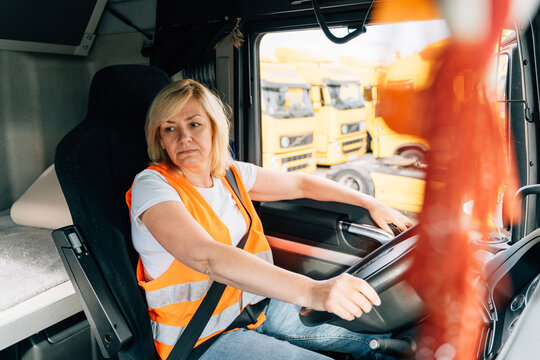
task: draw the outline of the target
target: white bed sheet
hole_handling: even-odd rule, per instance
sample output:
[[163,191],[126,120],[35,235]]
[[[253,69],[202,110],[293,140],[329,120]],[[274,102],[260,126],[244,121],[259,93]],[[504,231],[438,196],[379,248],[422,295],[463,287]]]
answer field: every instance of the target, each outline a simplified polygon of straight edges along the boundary
[[5,348],[82,310],[82,306],[79,301],[62,263],[51,236],[51,230],[17,225],[12,221],[9,215],[9,210],[0,211],[0,350]]

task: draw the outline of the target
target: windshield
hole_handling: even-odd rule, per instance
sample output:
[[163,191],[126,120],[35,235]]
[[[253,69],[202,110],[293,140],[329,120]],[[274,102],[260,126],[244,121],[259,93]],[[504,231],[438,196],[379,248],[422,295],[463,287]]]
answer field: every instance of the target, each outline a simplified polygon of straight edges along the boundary
[[350,109],[360,108],[365,106],[363,97],[362,93],[358,84],[345,84],[341,85],[328,85],[328,89],[330,94],[331,100],[331,105],[337,109],[341,110]]
[[314,112],[307,89],[297,88],[288,88],[282,87],[280,88],[263,88],[262,93],[265,103],[265,112],[269,115],[276,118],[298,118],[314,116]]

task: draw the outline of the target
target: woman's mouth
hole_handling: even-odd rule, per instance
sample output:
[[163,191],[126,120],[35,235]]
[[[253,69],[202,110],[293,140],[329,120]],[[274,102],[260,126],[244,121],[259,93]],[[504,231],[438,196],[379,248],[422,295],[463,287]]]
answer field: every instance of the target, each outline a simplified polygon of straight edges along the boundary
[[195,152],[197,150],[191,149],[187,150],[184,150],[179,152],[178,154],[181,155],[187,155]]

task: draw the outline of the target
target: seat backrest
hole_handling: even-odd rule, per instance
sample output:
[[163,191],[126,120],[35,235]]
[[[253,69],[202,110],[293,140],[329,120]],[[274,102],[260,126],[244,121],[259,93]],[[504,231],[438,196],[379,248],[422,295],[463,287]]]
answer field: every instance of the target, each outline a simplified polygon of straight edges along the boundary
[[154,97],[171,79],[158,68],[140,65],[116,65],[102,69],[95,74],[90,90],[87,117],[61,140],[56,150],[55,165],[58,178],[70,209],[74,224],[78,227],[105,278],[110,289],[133,334],[133,341],[119,353],[119,358],[136,359],[151,359],[155,353],[145,300],[137,284],[134,270],[138,256],[131,243],[129,212],[125,202],[125,193],[130,187],[136,174],[149,164],[144,133],[144,125],[147,111]]

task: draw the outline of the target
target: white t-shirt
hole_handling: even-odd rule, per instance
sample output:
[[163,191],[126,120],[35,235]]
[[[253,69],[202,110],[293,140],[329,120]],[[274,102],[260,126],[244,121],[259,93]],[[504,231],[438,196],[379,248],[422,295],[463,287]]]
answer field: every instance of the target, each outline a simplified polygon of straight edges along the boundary
[[[132,187],[131,222],[131,229],[133,245],[139,254],[144,267],[146,280],[149,281],[157,278],[166,271],[174,259],[151,234],[141,220],[140,215],[150,207],[164,201],[176,201],[183,204],[179,195],[175,189],[169,185],[164,176],[153,170],[145,169],[136,176]],[[247,230],[246,222],[232,195],[219,179],[214,178],[213,188],[195,188],[210,205],[229,230],[233,246],[237,245]],[[247,163],[235,161],[234,164],[238,170],[248,191],[252,188],[256,180],[257,171],[255,165]]]

